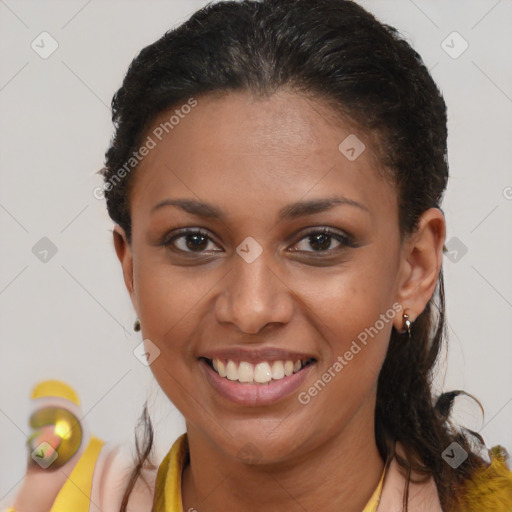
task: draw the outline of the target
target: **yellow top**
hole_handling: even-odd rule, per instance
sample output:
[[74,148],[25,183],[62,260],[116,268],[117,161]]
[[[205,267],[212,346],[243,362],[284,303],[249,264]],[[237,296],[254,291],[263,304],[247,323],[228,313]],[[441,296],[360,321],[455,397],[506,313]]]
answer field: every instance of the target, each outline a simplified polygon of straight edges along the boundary
[[[183,512],[182,504],[181,485],[181,478],[183,469],[188,461],[189,456],[187,435],[185,432],[175,441],[171,449],[163,460],[159,467],[157,475],[154,505],[154,509],[169,512]],[[370,499],[362,512],[376,512],[382,491],[385,469],[384,470],[378,485]]]

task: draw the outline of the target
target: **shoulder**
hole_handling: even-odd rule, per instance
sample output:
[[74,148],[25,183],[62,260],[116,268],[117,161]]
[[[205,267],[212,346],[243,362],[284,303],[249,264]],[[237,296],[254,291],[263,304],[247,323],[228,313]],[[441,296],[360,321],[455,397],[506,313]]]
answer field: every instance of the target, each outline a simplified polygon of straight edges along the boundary
[[[131,481],[131,477],[134,467],[134,461],[127,445],[105,445],[97,461],[92,482],[91,502],[97,506],[91,506],[90,512],[119,512],[125,492]],[[126,512],[151,512],[156,481],[157,469],[153,466],[145,466],[133,486],[126,508]]]
[[[402,467],[398,464],[397,460],[393,458],[386,469],[382,491],[377,510],[377,512],[389,512],[401,509],[406,491],[407,480]],[[409,482],[408,489],[407,509],[411,512],[442,512],[442,509],[436,485],[434,479],[431,477],[426,480],[419,475],[413,473]],[[405,453],[401,444],[397,441],[396,446],[396,452],[403,456]]]

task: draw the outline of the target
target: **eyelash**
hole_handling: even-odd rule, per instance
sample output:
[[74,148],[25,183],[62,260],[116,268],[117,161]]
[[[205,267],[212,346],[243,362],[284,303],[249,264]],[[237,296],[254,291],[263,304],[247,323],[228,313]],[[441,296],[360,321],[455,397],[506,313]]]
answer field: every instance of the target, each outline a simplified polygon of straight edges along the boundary
[[[356,247],[351,236],[339,233],[327,228],[311,228],[303,234],[303,236],[293,245],[296,245],[303,240],[314,235],[325,235],[333,238],[341,244],[338,248],[317,251],[313,250],[309,251],[295,250],[291,252],[304,253],[312,253],[321,257],[324,255],[332,255],[332,253],[343,249],[343,246],[348,247]],[[181,239],[191,235],[200,235],[215,243],[208,234],[207,232],[197,228],[195,228],[182,230],[170,237],[165,238],[160,245],[167,247],[172,246],[176,240]],[[206,251],[195,251],[179,249],[174,246],[170,248],[179,252],[189,254],[200,254]],[[212,252],[221,252],[223,251],[216,250]]]

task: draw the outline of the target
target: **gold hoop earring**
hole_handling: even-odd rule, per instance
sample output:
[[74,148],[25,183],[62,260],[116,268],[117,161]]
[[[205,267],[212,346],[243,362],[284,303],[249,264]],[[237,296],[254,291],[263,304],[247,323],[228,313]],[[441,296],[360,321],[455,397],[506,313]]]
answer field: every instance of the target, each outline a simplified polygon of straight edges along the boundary
[[407,314],[403,314],[404,326],[405,324],[404,331],[404,335],[406,331],[407,332],[409,341],[411,340],[411,327],[412,323],[410,322],[409,317]]
[[134,324],[133,328],[135,332],[139,332],[141,329],[140,323],[139,319],[137,319]]

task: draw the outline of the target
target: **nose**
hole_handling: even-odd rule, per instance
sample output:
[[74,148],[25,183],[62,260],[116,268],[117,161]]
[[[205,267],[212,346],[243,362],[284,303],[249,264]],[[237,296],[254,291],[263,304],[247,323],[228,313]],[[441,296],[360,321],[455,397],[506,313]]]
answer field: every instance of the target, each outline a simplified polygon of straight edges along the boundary
[[271,268],[264,252],[250,264],[235,254],[232,270],[228,273],[223,281],[224,288],[217,298],[215,305],[215,315],[218,322],[224,324],[228,323],[234,325],[242,332],[256,334],[269,324],[287,324],[291,319],[293,312],[293,295],[288,284]]

